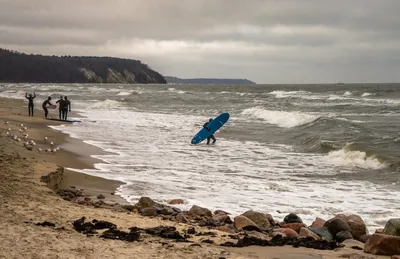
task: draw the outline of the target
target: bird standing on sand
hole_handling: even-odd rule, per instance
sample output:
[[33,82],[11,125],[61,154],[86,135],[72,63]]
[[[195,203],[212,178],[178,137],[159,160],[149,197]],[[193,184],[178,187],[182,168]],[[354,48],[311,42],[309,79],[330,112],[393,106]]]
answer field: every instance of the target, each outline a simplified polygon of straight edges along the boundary
[[52,141],[51,140],[50,145],[54,145],[54,142]]
[[49,138],[45,137],[44,136],[44,140],[47,140]]

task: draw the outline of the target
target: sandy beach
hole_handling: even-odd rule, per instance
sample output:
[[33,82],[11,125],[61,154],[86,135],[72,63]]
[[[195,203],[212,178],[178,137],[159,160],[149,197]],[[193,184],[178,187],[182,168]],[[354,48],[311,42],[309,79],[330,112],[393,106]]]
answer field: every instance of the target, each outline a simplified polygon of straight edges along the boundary
[[[235,248],[222,247],[217,244],[230,240],[224,232],[195,226],[197,232],[215,232],[212,245],[202,242],[205,237],[197,236],[189,238],[189,242],[181,242],[148,235],[143,236],[141,242],[132,242],[104,239],[79,233],[73,227],[72,222],[85,216],[87,220],[97,219],[109,221],[117,225],[118,229],[126,231],[132,227],[146,228],[161,226],[174,226],[181,232],[193,226],[161,219],[160,217],[144,217],[134,211],[123,210],[120,206],[128,203],[120,197],[112,194],[122,183],[67,170],[62,168],[92,168],[97,161],[89,155],[102,154],[101,150],[48,127],[48,125],[60,125],[61,122],[43,120],[43,113],[37,109],[34,117],[28,117],[25,101],[0,98],[0,178],[0,209],[2,217],[0,217],[0,258],[254,258],[283,259],[352,258],[390,258],[386,256],[377,256],[366,254],[359,250],[348,248],[342,248],[329,251],[285,246],[281,247],[257,247]],[[98,195],[104,195],[103,206],[94,207],[67,201],[56,194],[58,189],[67,189],[82,190],[84,196],[92,201],[98,201]],[[30,140],[35,140],[36,146],[30,151],[23,145],[24,141],[16,141],[6,135],[9,128],[13,134],[17,134],[22,125],[26,128]],[[42,182],[41,178],[58,171],[59,178],[50,183]],[[48,149],[58,145],[61,149],[56,152],[38,152],[37,148]],[[56,227],[50,227],[35,225],[45,221],[54,223]],[[52,140],[54,145],[49,144]]]

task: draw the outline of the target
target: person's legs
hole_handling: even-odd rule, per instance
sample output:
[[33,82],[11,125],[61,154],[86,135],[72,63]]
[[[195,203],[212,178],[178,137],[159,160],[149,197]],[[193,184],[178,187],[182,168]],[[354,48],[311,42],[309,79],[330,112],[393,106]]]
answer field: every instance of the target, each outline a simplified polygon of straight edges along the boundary
[[68,111],[66,108],[64,111],[64,120],[67,120],[68,112]]
[[28,113],[30,117],[31,115],[31,107],[32,106],[28,105]]
[[63,118],[62,114],[62,110],[60,108],[59,111],[59,119],[61,120]]
[[29,107],[29,115],[32,116],[33,116],[34,106],[32,105],[30,106]]
[[207,137],[207,145],[209,145],[210,141],[210,137]]
[[213,141],[212,143],[213,145],[216,141],[216,137],[215,139],[214,135],[211,135],[210,137]]
[[45,117],[47,120],[48,116],[48,110],[45,106],[43,109],[45,113]]

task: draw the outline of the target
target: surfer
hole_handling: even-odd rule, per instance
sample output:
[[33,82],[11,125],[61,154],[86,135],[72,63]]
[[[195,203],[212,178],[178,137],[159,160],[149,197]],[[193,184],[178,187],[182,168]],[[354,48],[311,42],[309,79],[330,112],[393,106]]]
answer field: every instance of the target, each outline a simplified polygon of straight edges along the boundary
[[59,119],[62,120],[64,116],[64,109],[65,103],[63,99],[63,96],[60,96],[60,99],[55,103],[59,103]]
[[43,102],[42,107],[45,113],[45,118],[48,119],[48,111],[47,107],[48,105],[52,105],[50,101],[51,99],[50,95],[48,98],[48,99]]
[[63,118],[65,120],[67,120],[68,111],[71,112],[71,105],[70,101],[69,101],[67,96],[64,96],[64,103]]
[[25,98],[28,99],[28,108],[29,116],[33,116],[33,112],[34,106],[33,99],[37,96],[35,95],[37,94],[33,93],[34,94],[32,97],[32,94],[29,94],[29,97],[27,93],[25,93]]
[[[216,142],[216,137],[215,139],[214,135],[209,135],[211,136],[207,137],[207,146],[210,142],[210,139],[213,139],[212,145],[213,144]],[[206,126],[214,119],[210,118],[209,121],[204,124],[203,127],[204,128],[209,131],[211,131],[209,130],[211,129]]]

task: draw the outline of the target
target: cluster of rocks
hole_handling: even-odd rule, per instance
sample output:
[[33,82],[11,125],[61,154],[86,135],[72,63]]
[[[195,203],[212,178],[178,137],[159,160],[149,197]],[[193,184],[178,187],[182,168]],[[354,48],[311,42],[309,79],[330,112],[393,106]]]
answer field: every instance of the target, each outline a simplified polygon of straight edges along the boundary
[[[147,197],[142,197],[137,204],[132,206],[132,210],[139,212],[142,216],[160,216],[164,219],[184,223],[195,224],[199,226],[206,227],[234,234],[234,233],[244,235],[236,241],[238,242],[229,242],[224,245],[242,246],[251,245],[281,245],[283,244],[297,246],[313,247],[319,249],[335,249],[337,243],[341,243],[346,240],[356,240],[365,244],[364,251],[368,253],[388,255],[400,254],[400,219],[391,219],[386,225],[385,229],[377,233],[370,235],[365,223],[361,217],[357,215],[353,215],[339,214],[332,218],[326,221],[322,218],[318,218],[309,226],[303,223],[302,219],[297,215],[292,213],[286,216],[282,222],[276,222],[271,215],[251,210],[237,216],[232,219],[226,211],[218,210],[212,213],[209,209],[194,205],[189,211],[183,211],[163,204],[159,204]],[[174,200],[169,203],[180,204],[179,200]]]

